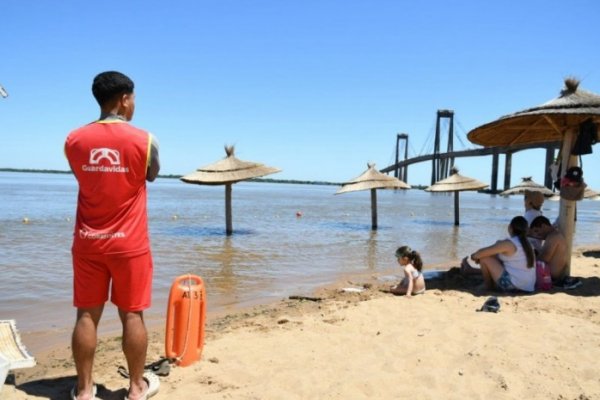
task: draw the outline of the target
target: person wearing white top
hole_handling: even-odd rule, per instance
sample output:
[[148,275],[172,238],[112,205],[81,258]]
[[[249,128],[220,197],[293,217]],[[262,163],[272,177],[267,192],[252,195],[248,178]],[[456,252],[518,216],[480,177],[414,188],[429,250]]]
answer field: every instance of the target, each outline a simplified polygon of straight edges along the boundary
[[517,216],[512,219],[508,227],[509,239],[500,240],[490,246],[478,250],[470,256],[476,263],[480,264],[482,274],[486,288],[491,290],[495,287],[505,292],[520,291],[533,292],[535,288],[536,274],[534,251],[527,238],[528,224],[524,216]]

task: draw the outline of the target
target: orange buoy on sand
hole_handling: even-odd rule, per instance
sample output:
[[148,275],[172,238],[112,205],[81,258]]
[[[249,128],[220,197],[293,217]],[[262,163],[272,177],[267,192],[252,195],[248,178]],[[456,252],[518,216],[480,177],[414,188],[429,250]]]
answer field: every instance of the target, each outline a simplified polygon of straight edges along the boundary
[[170,291],[168,304],[165,340],[165,350],[167,358],[174,359],[178,366],[188,366],[200,359],[204,343],[205,332],[206,296],[203,280],[198,276],[187,274],[175,278]]

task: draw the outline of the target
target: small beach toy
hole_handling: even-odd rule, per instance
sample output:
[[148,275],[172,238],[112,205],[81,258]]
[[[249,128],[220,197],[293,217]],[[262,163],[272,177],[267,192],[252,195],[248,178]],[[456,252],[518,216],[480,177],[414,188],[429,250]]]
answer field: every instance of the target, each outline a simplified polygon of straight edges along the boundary
[[342,292],[353,293],[360,293],[364,291],[366,289],[362,288],[352,287],[348,287],[346,288],[342,288],[341,290]]

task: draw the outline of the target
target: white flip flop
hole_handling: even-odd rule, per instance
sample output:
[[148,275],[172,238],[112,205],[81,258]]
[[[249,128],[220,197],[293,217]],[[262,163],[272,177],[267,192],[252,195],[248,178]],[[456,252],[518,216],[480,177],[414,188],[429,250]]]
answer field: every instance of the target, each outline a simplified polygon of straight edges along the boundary
[[[158,376],[151,372],[147,371],[143,373],[143,378],[146,382],[148,386],[146,392],[142,395],[141,400],[146,400],[157,394],[159,390],[160,385],[160,381]],[[124,400],[128,400],[128,396],[126,396]]]

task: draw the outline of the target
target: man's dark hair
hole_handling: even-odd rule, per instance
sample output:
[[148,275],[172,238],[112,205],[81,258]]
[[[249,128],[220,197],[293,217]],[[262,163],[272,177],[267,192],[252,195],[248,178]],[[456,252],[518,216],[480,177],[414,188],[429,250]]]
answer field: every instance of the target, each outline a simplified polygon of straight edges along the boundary
[[125,94],[131,94],[134,90],[134,83],[128,76],[116,71],[108,71],[98,74],[94,79],[92,89],[93,94],[98,103],[101,107],[111,101],[116,97]]
[[535,218],[534,218],[530,225],[530,228],[538,228],[544,225],[552,226],[552,225],[548,219],[544,216],[539,216]]

